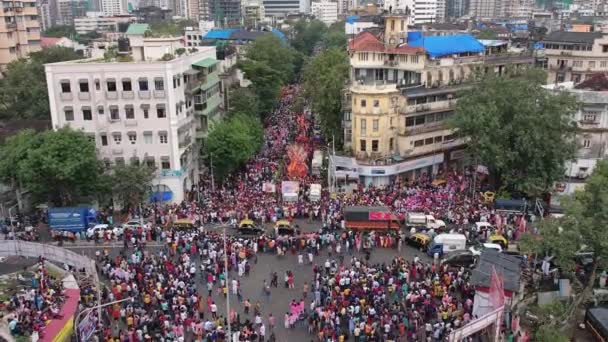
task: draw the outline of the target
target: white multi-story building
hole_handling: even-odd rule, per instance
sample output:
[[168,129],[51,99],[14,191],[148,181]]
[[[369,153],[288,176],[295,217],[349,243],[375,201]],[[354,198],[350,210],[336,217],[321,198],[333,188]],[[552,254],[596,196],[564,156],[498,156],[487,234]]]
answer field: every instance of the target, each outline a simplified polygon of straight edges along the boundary
[[207,127],[217,120],[221,99],[215,47],[197,47],[198,51],[185,54],[170,60],[161,60],[159,55],[146,54],[146,60],[129,62],[127,58],[108,61],[94,59],[49,64],[45,66],[52,120],[54,130],[66,126],[82,130],[95,141],[99,155],[107,167],[113,164],[143,163],[158,170],[153,183],[153,200],[180,202],[198,179],[199,174],[197,138],[204,138],[207,133]]
[[577,127],[577,134],[576,139],[578,147],[574,161],[565,164],[565,173],[569,180],[562,188],[568,193],[577,187],[569,183],[579,183],[592,173],[598,160],[608,159],[608,88],[604,87],[608,80],[604,74],[599,73],[578,84],[567,82],[548,85],[545,88],[566,91],[576,97],[580,104],[579,109],[574,115],[573,119]]
[[438,2],[443,1],[444,7],[445,9],[445,4],[444,0],[385,0],[383,3],[383,9],[391,13],[400,14],[407,14],[407,24],[412,25],[429,23],[433,23],[437,22]]
[[378,20],[375,16],[363,16],[359,17],[355,16],[347,18],[345,22],[345,33],[348,38],[352,38],[356,35],[362,32],[371,28],[375,28],[379,27]]
[[111,16],[124,14],[128,14],[128,2],[125,0],[101,0],[101,11],[107,16]]
[[74,25],[75,31],[79,34],[86,34],[92,32],[118,32],[118,23],[127,23],[135,21],[135,17],[126,15],[122,16],[105,16],[103,12],[87,12],[87,17],[74,18]]
[[312,2],[311,9],[311,13],[319,20],[323,22],[328,26],[332,24],[337,21],[338,9],[338,2],[333,2],[325,0],[318,1]]

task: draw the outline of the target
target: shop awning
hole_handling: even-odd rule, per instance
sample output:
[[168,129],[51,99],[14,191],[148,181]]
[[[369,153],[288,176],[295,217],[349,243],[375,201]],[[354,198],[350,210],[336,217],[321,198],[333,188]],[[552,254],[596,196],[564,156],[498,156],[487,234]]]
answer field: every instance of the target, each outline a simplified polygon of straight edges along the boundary
[[208,68],[215,65],[218,61],[215,59],[210,57],[196,62],[191,65],[204,68]]

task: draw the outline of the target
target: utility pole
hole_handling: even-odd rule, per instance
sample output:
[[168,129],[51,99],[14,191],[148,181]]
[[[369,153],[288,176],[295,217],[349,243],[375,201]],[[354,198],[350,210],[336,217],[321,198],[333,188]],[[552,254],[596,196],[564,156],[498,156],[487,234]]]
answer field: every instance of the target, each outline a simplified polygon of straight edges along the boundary
[[212,191],[215,191],[214,171],[213,164],[213,154],[210,154],[210,161],[211,177],[211,181]]
[[227,341],[232,341],[231,328],[230,305],[230,295],[228,279],[228,258],[227,254],[226,235],[226,225],[223,228],[223,237],[224,259],[225,285],[227,290],[226,295],[226,305],[227,327]]
[[86,312],[87,314],[91,311],[97,309],[98,311],[98,317],[99,319],[97,323],[99,324],[101,321],[101,308],[109,306],[115,304],[123,302],[129,300],[133,300],[133,297],[129,297],[127,298],[102,304],[89,308],[87,308],[79,312],[74,321],[74,328],[76,331],[76,337],[77,341],[82,341],[80,334],[79,336],[78,326],[80,322],[79,320],[81,315]]

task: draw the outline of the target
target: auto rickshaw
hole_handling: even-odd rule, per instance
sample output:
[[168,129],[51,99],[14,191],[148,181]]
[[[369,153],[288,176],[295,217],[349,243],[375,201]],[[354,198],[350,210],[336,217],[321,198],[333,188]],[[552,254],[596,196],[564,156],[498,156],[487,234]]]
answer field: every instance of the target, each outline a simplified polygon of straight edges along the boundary
[[264,231],[263,229],[255,225],[254,221],[247,219],[243,219],[239,224],[239,226],[237,232],[242,235],[261,235]]
[[426,251],[431,241],[431,239],[429,235],[422,233],[416,233],[406,238],[406,243],[412,246],[419,248],[423,251]]
[[278,220],[275,225],[275,233],[280,236],[288,235],[291,236],[296,234],[296,230],[292,227],[290,222],[287,220]]
[[193,223],[192,220],[188,219],[178,219],[173,223],[173,227],[182,230],[194,229],[195,228]]
[[508,247],[508,243],[507,239],[503,236],[498,234],[493,234],[495,235],[490,235],[488,239],[488,242],[498,244],[504,249],[506,250]]

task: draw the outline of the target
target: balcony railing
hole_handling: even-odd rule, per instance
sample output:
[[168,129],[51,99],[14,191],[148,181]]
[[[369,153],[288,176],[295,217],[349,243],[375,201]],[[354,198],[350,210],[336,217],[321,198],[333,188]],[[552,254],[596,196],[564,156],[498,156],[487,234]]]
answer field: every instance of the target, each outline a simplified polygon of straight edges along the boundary
[[191,144],[191,138],[192,137],[188,136],[187,137],[180,141],[179,142],[178,144],[179,148],[184,148]]

